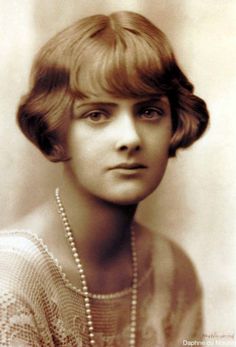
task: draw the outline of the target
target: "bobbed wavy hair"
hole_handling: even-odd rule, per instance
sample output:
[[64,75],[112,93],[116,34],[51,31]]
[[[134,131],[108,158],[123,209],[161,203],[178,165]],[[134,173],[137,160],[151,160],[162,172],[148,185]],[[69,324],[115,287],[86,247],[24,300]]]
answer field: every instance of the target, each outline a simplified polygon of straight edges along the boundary
[[107,15],[95,15],[80,20],[55,36],[41,49],[34,62],[31,74],[31,85],[29,93],[22,98],[17,115],[18,124],[26,137],[36,145],[48,159],[55,162],[69,160],[64,143],[66,125],[72,114],[74,101],[93,95],[102,90],[116,97],[137,98],[155,95],[160,93],[168,97],[171,107],[173,132],[169,150],[169,156],[174,157],[178,148],[184,148],[189,146],[202,135],[207,126],[209,117],[205,102],[200,98],[193,94],[193,86],[181,70],[178,65],[171,47],[166,37],[161,31],[142,15],[127,11],[121,11]]

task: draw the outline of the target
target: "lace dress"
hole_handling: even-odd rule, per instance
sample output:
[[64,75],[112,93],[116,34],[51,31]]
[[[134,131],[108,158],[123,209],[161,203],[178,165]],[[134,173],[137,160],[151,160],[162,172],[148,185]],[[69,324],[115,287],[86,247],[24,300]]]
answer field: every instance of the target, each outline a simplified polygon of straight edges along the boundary
[[[0,231],[0,346],[41,346],[88,347],[89,343],[82,294],[68,280],[61,266],[49,251],[43,241],[30,231]],[[183,346],[183,340],[201,340],[202,319],[201,314],[201,291],[191,263],[184,253],[174,244],[168,240],[158,235],[153,250],[153,265],[139,282],[137,343],[137,347],[174,347]],[[92,315],[95,332],[96,347],[128,347],[129,335],[129,326],[130,288],[110,295],[92,295],[91,300]]]

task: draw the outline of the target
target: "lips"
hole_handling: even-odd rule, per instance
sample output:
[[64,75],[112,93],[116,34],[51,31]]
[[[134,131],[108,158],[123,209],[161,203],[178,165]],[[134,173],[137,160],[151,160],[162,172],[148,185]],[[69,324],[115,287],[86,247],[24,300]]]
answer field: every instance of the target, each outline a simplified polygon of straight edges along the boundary
[[140,163],[121,163],[117,165],[112,168],[113,169],[123,169],[132,170],[143,169],[147,168],[144,164]]

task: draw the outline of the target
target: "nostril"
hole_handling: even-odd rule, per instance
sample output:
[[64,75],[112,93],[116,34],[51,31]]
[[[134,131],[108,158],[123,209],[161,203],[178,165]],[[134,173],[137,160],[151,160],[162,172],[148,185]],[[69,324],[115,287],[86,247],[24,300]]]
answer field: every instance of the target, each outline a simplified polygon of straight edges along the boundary
[[137,145],[134,149],[135,151],[139,151],[140,149],[140,145]]
[[119,129],[119,133],[118,133],[116,142],[115,143],[116,149],[120,151],[132,151],[136,152],[140,150],[142,146],[142,142],[140,134],[136,128],[136,124],[129,124],[128,123],[129,127],[126,125],[123,129]]
[[131,146],[127,145],[124,145],[120,146],[119,150],[122,151],[132,150],[135,151],[139,151],[141,147],[139,146],[141,145]]
[[128,149],[128,147],[124,145],[119,148],[121,149],[119,150],[124,151]]

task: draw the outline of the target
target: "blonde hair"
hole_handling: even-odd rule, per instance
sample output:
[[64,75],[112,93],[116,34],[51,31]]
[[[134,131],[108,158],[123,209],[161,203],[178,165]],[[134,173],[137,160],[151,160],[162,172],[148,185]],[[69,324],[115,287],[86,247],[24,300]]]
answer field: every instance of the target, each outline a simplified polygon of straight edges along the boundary
[[97,93],[101,90],[118,97],[132,97],[136,98],[163,93],[168,97],[171,106],[172,116],[173,134],[169,150],[169,156],[175,156],[177,149],[189,146],[202,135],[208,124],[208,114],[205,102],[200,98],[193,94],[193,86],[178,66],[172,49],[165,35],[147,19],[141,15],[133,12],[122,11],[114,13],[108,16],[102,15],[96,15],[82,19],[53,37],[40,51],[35,60],[31,75],[31,87],[29,93],[23,98],[19,107],[17,117],[19,126],[25,135],[52,161],[64,161],[68,159],[63,139],[65,135],[65,123],[71,116],[74,99],[82,99]]

